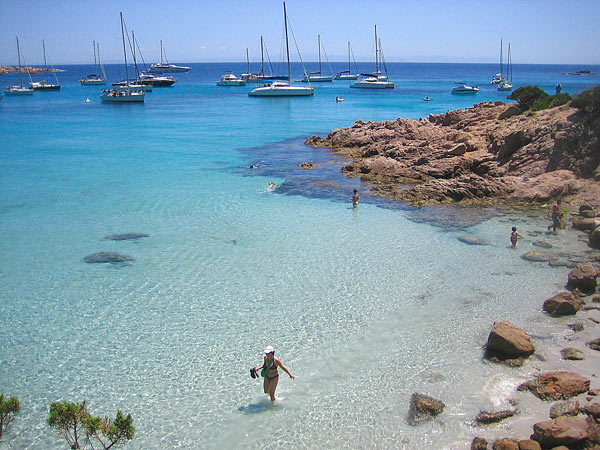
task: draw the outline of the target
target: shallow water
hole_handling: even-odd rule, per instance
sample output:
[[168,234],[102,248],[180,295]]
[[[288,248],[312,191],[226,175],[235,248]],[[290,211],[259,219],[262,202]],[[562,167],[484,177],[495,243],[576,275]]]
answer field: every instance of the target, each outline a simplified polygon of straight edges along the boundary
[[[128,448],[362,448],[442,448],[473,439],[472,420],[482,407],[505,405],[527,368],[509,369],[482,361],[482,348],[494,320],[509,320],[527,330],[537,343],[559,341],[564,333],[541,315],[541,302],[563,288],[567,270],[520,259],[539,238],[552,243],[556,252],[586,249],[573,233],[544,234],[547,222],[493,211],[427,208],[419,211],[367,195],[368,184],[339,175],[340,161],[326,151],[302,146],[305,137],[360,120],[379,120],[422,116],[503,97],[485,84],[495,72],[494,65],[391,64],[394,92],[356,92],[343,83],[317,87],[314,99],[260,99],[247,97],[248,88],[217,88],[213,83],[226,68],[240,72],[244,65],[196,65],[172,87],[148,93],[145,105],[104,105],[99,102],[97,88],[79,86],[75,81],[90,69],[72,65],[60,77],[64,88],[58,93],[37,93],[31,98],[4,98],[0,104],[0,252],[0,366],[1,392],[20,397],[23,409],[14,425],[13,448],[61,448],[65,446],[44,423],[50,401],[86,399],[93,413],[112,416],[118,408],[133,415],[137,435]],[[264,346],[271,345],[297,379],[280,376],[278,403],[270,405],[259,381],[249,378],[248,369],[260,363]],[[557,74],[580,69],[567,66],[523,66],[521,76],[552,89],[557,80],[571,93],[593,83],[596,78],[566,77]],[[431,423],[412,428],[405,421],[410,395],[417,391],[442,399],[448,405],[443,415]],[[134,257],[130,264],[85,264],[82,258],[98,251],[114,251]],[[477,81],[483,88],[475,99],[449,95],[449,86],[457,77]],[[135,241],[105,241],[107,234],[142,232],[151,236]],[[526,237],[515,250],[509,247],[510,227],[516,225]],[[490,244],[472,247],[456,239],[464,235],[476,235]],[[354,187],[361,189],[361,204],[354,210],[348,201]],[[305,172],[296,165],[309,159],[326,168]],[[269,180],[278,183],[275,191],[267,188]],[[341,94],[346,101],[336,104],[332,99]],[[433,102],[419,101],[428,94]]]

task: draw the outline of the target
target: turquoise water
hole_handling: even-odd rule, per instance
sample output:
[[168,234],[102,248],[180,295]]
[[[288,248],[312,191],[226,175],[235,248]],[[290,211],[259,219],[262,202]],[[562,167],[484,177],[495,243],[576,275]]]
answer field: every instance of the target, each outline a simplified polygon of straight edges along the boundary
[[[26,98],[4,97],[0,103],[0,343],[0,391],[21,398],[22,411],[14,425],[13,448],[65,448],[45,423],[50,401],[86,399],[93,413],[113,416],[117,408],[133,414],[137,435],[128,448],[361,448],[451,448],[478,433],[471,423],[480,408],[507,401],[502,386],[526,375],[528,368],[510,370],[481,361],[482,348],[494,320],[510,320],[542,339],[558,339],[562,334],[540,315],[541,302],[562,288],[567,270],[524,262],[520,257],[537,237],[528,237],[516,251],[507,247],[512,224],[525,234],[544,229],[547,223],[517,216],[481,215],[464,229],[456,226],[470,211],[431,208],[417,211],[368,196],[368,184],[340,177],[338,157],[302,145],[304,138],[361,120],[415,118],[506,97],[487,83],[496,70],[495,65],[391,64],[394,91],[373,92],[350,89],[345,81],[316,87],[313,98],[269,99],[247,97],[248,87],[221,88],[213,84],[224,70],[244,71],[244,64],[197,64],[171,88],[155,88],[143,105],[112,105],[99,102],[99,87],[81,87],[75,82],[91,68],[71,65],[60,77],[63,90]],[[598,83],[598,77],[567,77],[559,74],[581,67],[557,66],[514,66],[516,85],[538,83],[551,93],[559,80],[566,92],[577,92]],[[271,344],[297,379],[281,375],[277,403],[271,407],[258,382],[249,377],[248,368],[259,363],[264,346]],[[416,391],[432,395],[448,404],[439,420],[416,428],[404,422],[411,393]],[[116,251],[136,258],[130,265],[93,265],[82,262],[85,256],[98,251]],[[453,81],[466,81],[482,87],[477,97],[459,97],[448,94]],[[541,235],[562,250],[585,247],[575,237],[563,232],[558,237]],[[136,242],[103,240],[109,233],[143,232],[151,235]],[[489,246],[467,246],[456,239],[468,233],[489,241]],[[310,159],[325,167],[320,171],[301,171],[296,165]],[[353,187],[363,190],[358,210],[351,209],[349,199]],[[107,66],[109,77],[117,78],[119,67]],[[488,391],[491,378],[497,385],[492,399]],[[278,183],[274,192],[266,188],[269,180]],[[0,82],[7,85],[15,78],[4,76]],[[334,103],[336,94],[345,97],[344,103]]]

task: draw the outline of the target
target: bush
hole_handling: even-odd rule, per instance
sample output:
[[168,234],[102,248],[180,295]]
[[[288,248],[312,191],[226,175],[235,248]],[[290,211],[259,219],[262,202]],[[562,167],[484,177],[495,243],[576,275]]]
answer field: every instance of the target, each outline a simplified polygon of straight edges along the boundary
[[15,416],[20,410],[20,403],[17,397],[14,396],[9,398],[5,398],[3,394],[0,394],[0,443],[3,435],[5,435],[10,425],[14,420]]
[[551,96],[538,87],[529,85],[519,88],[506,98],[514,100],[518,100],[521,108],[524,111],[532,108],[533,105],[537,103],[544,104],[546,100]]
[[578,109],[586,114],[593,116],[600,116],[600,86],[595,87],[584,91],[576,95],[573,99],[571,105]]

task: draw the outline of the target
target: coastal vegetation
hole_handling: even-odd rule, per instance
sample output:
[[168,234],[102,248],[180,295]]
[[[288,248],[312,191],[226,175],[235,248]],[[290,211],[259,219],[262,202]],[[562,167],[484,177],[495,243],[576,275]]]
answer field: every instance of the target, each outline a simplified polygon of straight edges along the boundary
[[11,424],[15,419],[16,414],[20,411],[20,402],[18,398],[14,396],[7,398],[4,397],[4,394],[0,394],[0,443],[4,442],[2,439],[8,430]]
[[59,432],[68,443],[71,449],[97,448],[98,443],[106,450],[132,439],[135,433],[135,429],[131,415],[126,416],[118,409],[115,419],[96,417],[89,413],[86,402],[74,403],[65,401],[51,403],[47,423]]
[[519,101],[519,107],[524,111],[530,110],[534,111],[538,111],[563,105],[571,100],[571,96],[567,93],[559,93],[555,95],[548,94],[537,86],[528,85],[517,89],[506,98]]

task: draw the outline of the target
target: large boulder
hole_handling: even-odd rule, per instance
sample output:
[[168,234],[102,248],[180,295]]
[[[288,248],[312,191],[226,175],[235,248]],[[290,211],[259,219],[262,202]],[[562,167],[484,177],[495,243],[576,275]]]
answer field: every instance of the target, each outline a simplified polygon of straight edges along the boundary
[[475,437],[472,442],[471,445],[471,450],[488,450],[488,441],[481,437]]
[[574,268],[568,275],[568,287],[572,289],[577,288],[584,292],[594,292],[596,288],[597,284],[596,278],[600,273],[591,262],[586,262],[588,263],[581,264]]
[[600,226],[596,226],[592,232],[590,233],[588,243],[589,246],[595,249],[600,249]]
[[543,448],[550,448],[563,445],[569,448],[582,445],[592,437],[591,434],[593,432],[594,426],[588,418],[582,417],[576,417],[560,416],[558,418],[534,424],[533,429],[533,439],[540,443]]
[[525,439],[527,440],[523,440],[519,441],[519,450],[542,450],[541,446],[540,445],[537,441],[530,439]]
[[600,225],[600,219],[596,218],[575,218],[572,222],[573,228],[583,231],[592,231]]
[[590,380],[576,373],[570,372],[552,372],[541,375],[535,379],[522,384],[517,389],[520,391],[529,390],[540,399],[545,400],[558,400],[567,399],[577,395],[589,391]]
[[498,116],[498,120],[502,120],[522,113],[521,109],[516,105],[512,104],[503,112]]
[[543,306],[543,310],[554,317],[576,314],[580,307],[578,299],[570,292],[562,292],[544,301]]
[[414,393],[411,397],[408,419],[409,424],[416,425],[430,420],[441,413],[445,406],[443,402],[426,395],[418,393]]
[[519,440],[514,438],[505,438],[498,440],[493,443],[492,448],[494,450],[519,450]]
[[501,359],[523,357],[527,357],[534,353],[535,349],[528,334],[520,328],[507,321],[501,322],[494,322],[492,329],[489,335],[486,348],[489,356],[495,356]]
[[600,419],[600,403],[588,403],[580,410],[584,413],[595,418],[596,420]]

